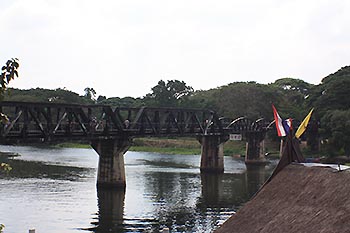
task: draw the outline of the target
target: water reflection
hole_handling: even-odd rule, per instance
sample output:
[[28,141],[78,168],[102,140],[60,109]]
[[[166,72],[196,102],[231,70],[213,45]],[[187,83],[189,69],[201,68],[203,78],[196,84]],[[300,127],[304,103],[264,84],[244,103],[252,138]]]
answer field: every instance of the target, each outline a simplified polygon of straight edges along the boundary
[[264,165],[260,166],[249,166],[245,172],[236,174],[201,174],[202,194],[202,204],[204,204],[208,207],[231,207],[233,206],[235,210],[237,209],[258,191],[268,177],[270,173],[270,171],[266,169]]
[[266,166],[262,164],[260,165],[247,165],[246,169],[246,178],[245,176],[247,191],[247,196],[252,197],[265,182],[269,176],[271,172],[264,167]]
[[22,156],[10,159],[4,158],[13,168],[9,176],[0,178],[0,190],[2,194],[0,205],[5,211],[0,212],[0,219],[6,226],[7,232],[24,232],[34,225],[38,232],[52,233],[65,232],[93,232],[97,233],[118,232],[159,232],[162,228],[167,227],[173,232],[211,232],[227,219],[245,203],[259,188],[272,171],[273,165],[268,165],[264,167],[246,167],[244,161],[225,158],[225,174],[201,174],[199,170],[200,156],[164,155],[148,153],[128,152],[125,157],[127,184],[126,191],[96,190],[96,168],[97,156],[94,151],[77,149],[62,150],[40,149],[28,147],[3,147],[3,149],[19,152]]
[[199,174],[167,172],[148,172],[144,173],[144,201],[152,203],[151,210],[152,214],[142,214],[135,218],[124,216],[125,192],[121,191],[98,190],[98,208],[99,206],[98,218],[92,224],[97,226],[89,230],[97,233],[114,232],[159,232],[162,228],[167,227],[173,232],[210,232],[222,223],[236,211],[260,188],[269,174],[266,170],[264,166],[256,166],[247,168],[246,172],[235,174]]
[[89,229],[92,231],[97,233],[114,232],[121,232],[124,228],[123,224],[124,218],[124,212],[125,190],[109,190],[97,189],[98,201],[98,218],[90,224],[97,226]]
[[148,216],[153,220],[151,224],[143,226],[147,229],[155,232],[160,230],[166,226],[174,232],[191,232],[197,226],[196,217],[196,203],[200,194],[199,190],[200,186],[199,174],[181,172],[165,171],[159,170],[161,171],[146,172],[144,175],[144,182],[145,190],[144,192],[147,196],[148,202],[153,203],[151,208],[152,210],[152,214]]

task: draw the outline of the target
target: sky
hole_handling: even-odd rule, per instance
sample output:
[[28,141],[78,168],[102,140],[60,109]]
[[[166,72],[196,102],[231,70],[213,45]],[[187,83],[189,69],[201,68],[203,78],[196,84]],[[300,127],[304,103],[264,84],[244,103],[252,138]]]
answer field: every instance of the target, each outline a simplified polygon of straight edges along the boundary
[[171,0],[0,0],[0,64],[4,64],[9,58],[18,58],[20,62],[19,77],[10,83],[11,87],[25,89],[41,87],[51,89],[64,88],[83,95],[86,87],[92,88],[100,95],[111,97],[144,97],[161,80],[180,80],[197,90],[207,90],[240,81],[254,81],[265,84],[287,77],[297,78],[313,84],[319,84],[323,78],[350,63],[350,1],[336,0]]

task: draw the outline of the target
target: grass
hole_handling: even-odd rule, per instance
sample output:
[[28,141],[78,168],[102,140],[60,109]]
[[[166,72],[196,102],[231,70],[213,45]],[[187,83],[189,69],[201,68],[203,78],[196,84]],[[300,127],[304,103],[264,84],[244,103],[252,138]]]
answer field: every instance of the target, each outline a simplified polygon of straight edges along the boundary
[[79,143],[66,142],[64,143],[56,144],[55,147],[62,148],[80,148],[87,149],[92,147],[89,144]]
[[176,154],[189,155],[200,154],[202,150],[194,148],[193,149],[187,148],[171,148],[173,147],[160,148],[145,146],[133,146],[128,150],[132,151],[147,152],[152,152],[166,154]]
[[181,138],[177,139],[171,138],[135,138],[132,147],[128,150],[134,151],[153,152],[157,153],[170,154],[182,154],[186,155],[199,154],[201,153],[200,145],[198,141],[192,138]]
[[[131,151],[163,153],[164,154],[181,154],[186,155],[201,154],[201,145],[196,139],[192,138],[151,138],[135,138],[132,145],[129,150]],[[224,156],[237,156],[241,157],[245,155],[246,145],[246,141],[227,141],[224,145]],[[64,148],[91,148],[90,144],[66,142],[55,145],[55,147]],[[279,153],[275,144],[265,143],[266,151]]]

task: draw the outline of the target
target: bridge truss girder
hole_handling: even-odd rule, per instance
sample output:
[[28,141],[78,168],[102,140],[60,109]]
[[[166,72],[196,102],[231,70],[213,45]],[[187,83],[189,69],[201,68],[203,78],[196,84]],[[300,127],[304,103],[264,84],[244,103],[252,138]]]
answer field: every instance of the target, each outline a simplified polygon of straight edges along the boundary
[[244,135],[247,132],[259,132],[266,131],[266,124],[261,121],[253,121],[242,117],[235,120],[234,121],[218,117],[214,111],[197,109],[163,108],[150,108],[146,107],[136,108],[127,108],[115,107],[104,105],[73,105],[54,103],[4,102],[0,102],[0,112],[8,116],[9,122],[1,122],[0,133],[1,141],[41,139],[42,141],[67,140],[89,140],[101,138],[137,137],[154,136],[189,136],[212,135],[227,135],[231,133],[240,133]]

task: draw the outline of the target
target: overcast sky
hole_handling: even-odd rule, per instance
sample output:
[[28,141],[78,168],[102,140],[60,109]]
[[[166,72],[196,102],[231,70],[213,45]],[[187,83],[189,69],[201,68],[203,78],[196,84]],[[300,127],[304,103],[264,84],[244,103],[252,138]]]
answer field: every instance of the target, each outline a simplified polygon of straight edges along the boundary
[[0,63],[4,64],[8,58],[16,57],[20,59],[20,77],[11,83],[12,87],[29,89],[38,87],[51,89],[64,88],[82,94],[85,87],[95,88],[97,95],[104,95],[108,97],[141,97],[151,92],[151,88],[160,80],[180,80],[197,90],[206,90],[238,81],[256,81],[260,83],[270,83],[280,78],[289,77],[301,79],[314,84],[319,84],[322,78],[346,65],[350,65],[350,1],[340,0],[211,0],[122,0],[0,0]]

